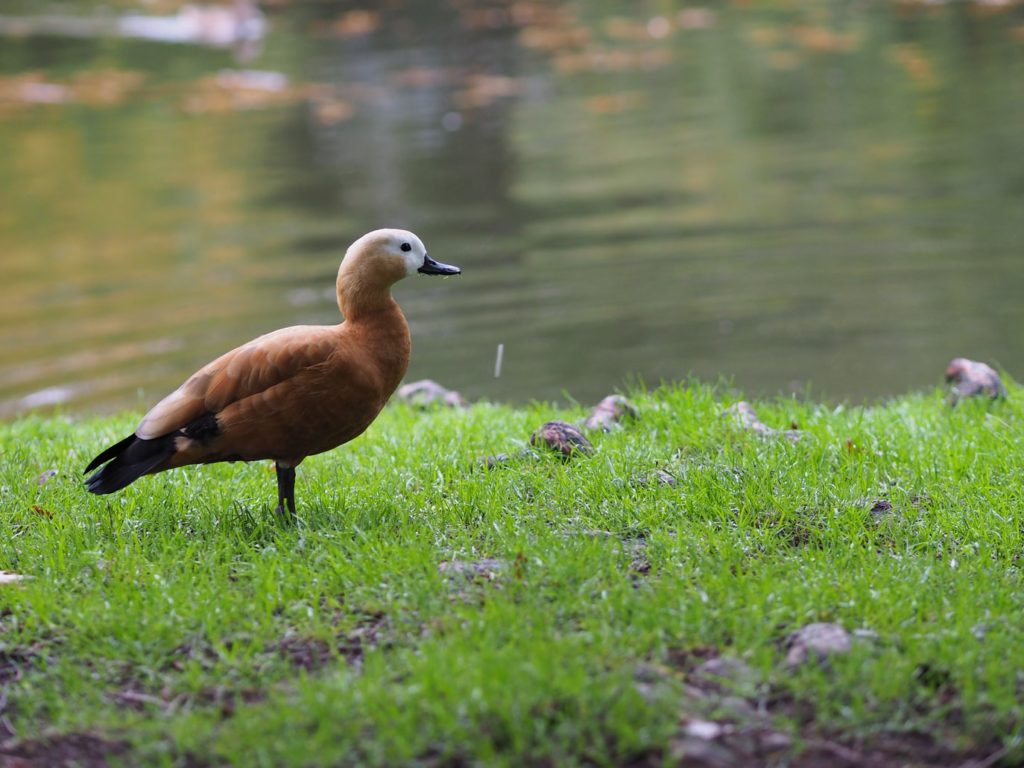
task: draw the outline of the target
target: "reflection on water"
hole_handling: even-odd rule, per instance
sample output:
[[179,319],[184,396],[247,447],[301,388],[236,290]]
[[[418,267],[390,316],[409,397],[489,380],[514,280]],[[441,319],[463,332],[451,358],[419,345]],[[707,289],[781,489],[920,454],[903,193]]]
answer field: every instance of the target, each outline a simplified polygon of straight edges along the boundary
[[[394,8],[380,15],[337,3],[273,11],[261,53],[243,65],[228,51],[144,42],[33,37],[0,40],[0,333],[0,415],[61,403],[71,409],[142,407],[222,350],[284,324],[336,322],[333,278],[346,243],[374,226],[404,226],[419,232],[437,258],[465,268],[458,280],[407,280],[397,290],[415,335],[410,378],[434,377],[472,397],[517,400],[570,396],[590,401],[631,379],[729,378],[747,391],[767,393],[812,387],[835,398],[876,397],[934,384],[950,357],[966,355],[1021,369],[1024,217],[1024,18],[1019,7],[900,5],[825,12],[818,4],[678,10],[561,5],[522,3]],[[505,344],[502,379],[492,378],[497,344]]]

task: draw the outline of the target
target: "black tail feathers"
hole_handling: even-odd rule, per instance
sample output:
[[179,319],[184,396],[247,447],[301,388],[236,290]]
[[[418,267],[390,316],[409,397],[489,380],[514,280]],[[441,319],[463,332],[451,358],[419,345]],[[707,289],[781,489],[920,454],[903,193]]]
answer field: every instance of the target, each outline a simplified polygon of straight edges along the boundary
[[149,440],[140,438],[133,434],[102,452],[89,464],[84,472],[89,472],[104,464],[100,469],[86,479],[85,484],[89,491],[96,494],[106,494],[118,491],[158,466],[175,451],[174,440],[177,435],[173,433]]

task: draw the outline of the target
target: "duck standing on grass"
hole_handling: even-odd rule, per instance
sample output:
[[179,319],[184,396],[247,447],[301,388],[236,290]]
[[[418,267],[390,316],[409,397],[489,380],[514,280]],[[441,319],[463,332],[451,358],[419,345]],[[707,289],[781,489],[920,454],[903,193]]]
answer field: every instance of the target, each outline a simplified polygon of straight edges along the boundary
[[134,433],[97,456],[84,471],[100,468],[85,481],[90,493],[105,494],[120,490],[141,476],[191,464],[272,459],[276,464],[279,514],[295,513],[294,489],[295,467],[308,456],[330,450],[359,436],[376,417],[405,374],[411,350],[409,327],[399,306],[390,293],[393,284],[410,274],[455,275],[462,270],[430,259],[420,238],[408,231],[382,228],[362,236],[347,249],[337,277],[337,300],[345,321],[335,326],[294,326],[266,334],[225,354],[199,370],[145,415]]

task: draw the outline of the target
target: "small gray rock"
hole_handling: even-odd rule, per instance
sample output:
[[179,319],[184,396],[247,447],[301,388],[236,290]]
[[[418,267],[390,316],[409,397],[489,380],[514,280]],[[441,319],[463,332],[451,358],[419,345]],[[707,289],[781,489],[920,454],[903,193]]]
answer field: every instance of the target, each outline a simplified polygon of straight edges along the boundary
[[58,475],[58,470],[54,469],[49,469],[41,473],[37,478],[37,485],[41,487],[54,477]]
[[963,358],[955,358],[949,364],[945,372],[945,379],[953,385],[950,392],[950,404],[955,406],[961,398],[968,397],[984,396],[993,400],[1007,397],[1007,391],[996,371],[984,363]]
[[746,663],[739,659],[727,657],[714,657],[703,662],[693,671],[696,677],[708,683],[728,687],[746,689],[752,689],[760,682],[758,673],[749,667]]
[[786,665],[791,668],[799,666],[811,659],[822,660],[834,655],[850,652],[852,645],[852,637],[841,625],[830,623],[812,623],[790,634],[786,639],[787,656],[785,661]]
[[484,558],[479,560],[471,561],[453,560],[440,562],[438,566],[439,573],[446,575],[456,575],[471,578],[482,578],[488,580],[494,580],[506,568],[507,564],[504,560],[490,558]]
[[459,392],[447,389],[435,381],[428,379],[424,379],[401,386],[397,392],[398,398],[414,406],[425,407],[436,404],[440,404],[450,407],[462,408],[467,406],[468,402]]

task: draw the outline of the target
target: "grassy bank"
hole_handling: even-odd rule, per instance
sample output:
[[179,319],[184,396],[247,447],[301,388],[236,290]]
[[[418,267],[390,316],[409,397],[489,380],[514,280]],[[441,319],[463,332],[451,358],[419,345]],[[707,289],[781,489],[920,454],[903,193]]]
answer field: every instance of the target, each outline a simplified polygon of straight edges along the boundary
[[[532,764],[661,765],[687,755],[707,766],[782,761],[792,764],[942,764],[998,752],[1020,759],[1024,604],[1019,563],[1024,481],[1024,414],[1017,386],[1004,403],[966,402],[952,410],[937,391],[862,409],[783,401],[754,403],[762,420],[775,427],[800,426],[799,442],[753,435],[721,415],[733,396],[697,385],[632,395],[641,417],[618,432],[594,435],[595,454],[568,462],[520,456],[491,471],[478,466],[479,457],[517,449],[536,426],[549,418],[580,419],[586,411],[480,405],[461,411],[390,406],[364,438],[300,466],[297,490],[300,524],[285,529],[274,519],[275,483],[269,464],[198,467],[143,479],[119,495],[92,498],[81,489],[79,471],[95,453],[133,428],[135,416],[103,420],[28,418],[2,427],[0,568],[34,577],[0,589],[1,752],[31,758],[78,750],[82,764],[393,765]],[[787,635],[812,622],[833,622],[854,634],[850,649],[821,663],[787,664]]]

